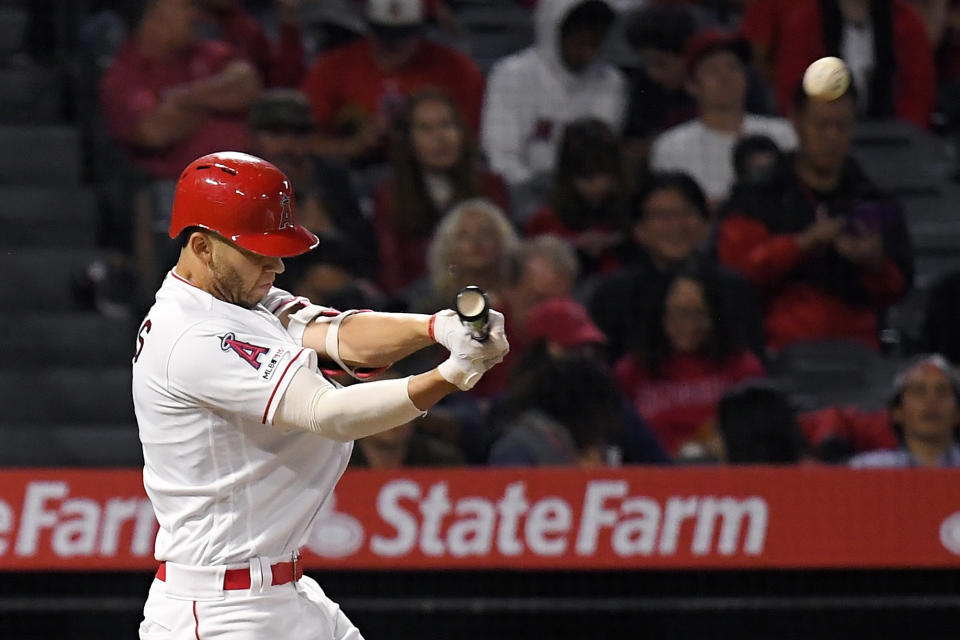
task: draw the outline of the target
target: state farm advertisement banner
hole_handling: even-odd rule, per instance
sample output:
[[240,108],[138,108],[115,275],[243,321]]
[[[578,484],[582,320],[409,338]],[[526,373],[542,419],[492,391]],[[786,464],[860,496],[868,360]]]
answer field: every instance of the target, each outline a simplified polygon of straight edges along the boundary
[[[934,470],[861,471],[809,467],[792,469],[734,468],[579,470],[422,470],[397,472],[349,471],[338,485],[334,499],[326,505],[304,551],[305,566],[355,569],[544,568],[960,567],[960,471]],[[137,470],[30,470],[0,471],[0,570],[154,569],[153,542],[157,526]]]

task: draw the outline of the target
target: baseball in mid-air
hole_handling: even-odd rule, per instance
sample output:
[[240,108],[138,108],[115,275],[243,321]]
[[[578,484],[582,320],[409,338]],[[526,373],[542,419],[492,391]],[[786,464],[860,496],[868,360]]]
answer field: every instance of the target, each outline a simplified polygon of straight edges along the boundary
[[838,99],[846,91],[850,83],[850,72],[842,59],[836,57],[828,56],[819,59],[809,65],[804,74],[802,82],[804,90],[811,98],[827,101]]

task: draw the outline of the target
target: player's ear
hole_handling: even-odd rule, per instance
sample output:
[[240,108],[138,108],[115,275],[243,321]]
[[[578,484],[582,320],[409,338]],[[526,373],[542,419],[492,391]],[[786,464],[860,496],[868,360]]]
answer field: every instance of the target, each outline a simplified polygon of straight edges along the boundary
[[211,237],[201,231],[195,231],[190,236],[188,240],[187,245],[192,253],[193,253],[205,263],[209,263],[212,258],[213,249]]

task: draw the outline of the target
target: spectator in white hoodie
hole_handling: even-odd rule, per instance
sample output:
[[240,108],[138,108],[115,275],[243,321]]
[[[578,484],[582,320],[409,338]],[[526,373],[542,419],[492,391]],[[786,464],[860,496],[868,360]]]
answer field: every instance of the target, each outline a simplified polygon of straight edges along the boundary
[[536,44],[497,62],[489,74],[481,125],[482,142],[492,168],[503,176],[511,187],[518,187],[535,180],[544,180],[553,169],[558,143],[566,123],[585,117],[600,118],[617,132],[621,130],[625,112],[626,84],[623,75],[614,67],[598,60],[599,49],[617,16],[605,0],[539,0],[535,13]]

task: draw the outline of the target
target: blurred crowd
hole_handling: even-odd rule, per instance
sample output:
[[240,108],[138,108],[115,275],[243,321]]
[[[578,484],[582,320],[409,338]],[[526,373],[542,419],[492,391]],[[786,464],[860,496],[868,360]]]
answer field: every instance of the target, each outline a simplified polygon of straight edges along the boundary
[[[732,463],[848,463],[856,467],[959,466],[960,386],[957,376],[957,277],[946,278],[930,306],[924,338],[890,383],[886,410],[867,411],[844,405],[800,412],[769,371],[791,345],[840,341],[881,353],[884,312],[912,289],[915,260],[902,204],[862,169],[850,153],[855,124],[867,120],[900,120],[920,129],[941,130],[960,108],[960,3],[950,0],[619,0],[376,0],[241,2],[237,0],[148,0],[135,3],[103,2],[87,20],[85,47],[97,71],[97,114],[119,196],[106,203],[104,244],[118,250],[118,264],[136,283],[119,302],[137,316],[176,257],[166,230],[175,179],[191,160],[208,152],[231,149],[258,154],[283,170],[295,186],[297,219],[322,239],[317,251],[288,260],[277,285],[330,307],[430,313],[449,306],[460,287],[479,284],[505,316],[512,352],[471,393],[459,394],[411,424],[357,442],[352,463],[381,469],[409,465],[581,465]],[[459,17],[479,5],[511,5],[533,25],[528,46],[481,66]],[[832,101],[808,96],[799,83],[808,64],[827,54],[844,58],[853,78],[848,91]],[[417,372],[443,354],[425,351],[382,375]]]

